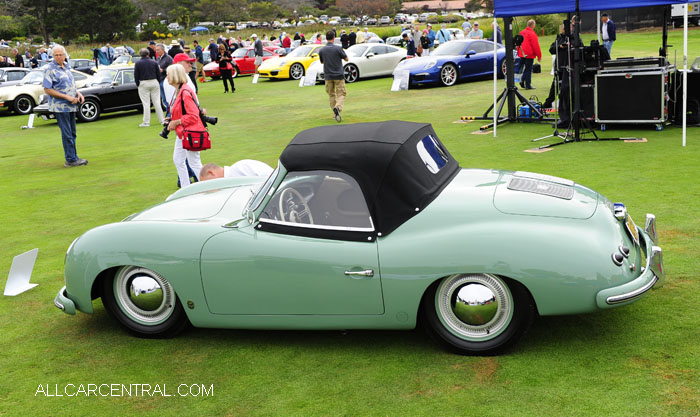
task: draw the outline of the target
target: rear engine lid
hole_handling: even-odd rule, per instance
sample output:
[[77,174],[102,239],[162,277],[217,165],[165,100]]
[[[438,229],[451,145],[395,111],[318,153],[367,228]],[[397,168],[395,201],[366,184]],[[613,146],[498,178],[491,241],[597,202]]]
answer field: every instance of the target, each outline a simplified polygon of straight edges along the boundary
[[528,172],[519,171],[514,173],[504,172],[495,191],[493,202],[495,208],[505,214],[584,219],[589,218],[595,213],[599,196],[596,192],[567,179]]

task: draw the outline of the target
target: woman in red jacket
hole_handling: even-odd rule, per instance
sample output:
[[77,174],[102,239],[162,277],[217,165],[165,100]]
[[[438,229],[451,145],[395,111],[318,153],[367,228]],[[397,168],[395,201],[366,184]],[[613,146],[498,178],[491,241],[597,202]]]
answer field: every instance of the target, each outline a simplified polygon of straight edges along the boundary
[[527,90],[534,89],[531,84],[531,78],[533,62],[535,57],[540,61],[542,57],[537,35],[534,29],[537,23],[533,20],[529,20],[527,23],[527,27],[520,32],[523,37],[523,41],[520,47],[518,47],[518,55],[521,59],[522,65],[524,65],[524,71],[521,79],[520,86]]
[[[172,64],[167,69],[167,80],[177,90],[170,107],[171,115],[168,130],[176,132],[176,136],[173,155],[173,161],[177,170],[182,189],[191,183],[186,164],[186,160],[198,178],[202,167],[199,151],[190,151],[183,148],[183,140],[185,128],[189,131],[202,131],[206,130],[200,118],[199,108],[195,93],[187,83],[188,77],[183,66],[178,64]],[[183,105],[185,110],[183,115]]]

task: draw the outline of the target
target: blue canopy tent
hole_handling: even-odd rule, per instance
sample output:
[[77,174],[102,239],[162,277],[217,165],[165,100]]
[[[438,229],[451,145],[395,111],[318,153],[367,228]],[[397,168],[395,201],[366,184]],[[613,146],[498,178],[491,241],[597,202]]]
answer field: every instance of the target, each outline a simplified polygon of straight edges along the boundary
[[191,27],[190,32],[198,32],[207,31],[208,33],[209,29],[208,28],[201,26],[196,26],[192,28]]
[[[592,11],[650,6],[677,4],[685,3],[684,30],[683,87],[683,146],[686,146],[687,98],[687,60],[688,6],[689,0],[619,0],[615,2],[605,2],[590,0],[494,0],[494,18],[501,17],[507,19],[506,30],[508,38],[512,38],[512,17],[543,14],[570,13],[585,11]],[[512,74],[512,60],[508,71]],[[510,74],[508,80],[509,84],[512,79]]]

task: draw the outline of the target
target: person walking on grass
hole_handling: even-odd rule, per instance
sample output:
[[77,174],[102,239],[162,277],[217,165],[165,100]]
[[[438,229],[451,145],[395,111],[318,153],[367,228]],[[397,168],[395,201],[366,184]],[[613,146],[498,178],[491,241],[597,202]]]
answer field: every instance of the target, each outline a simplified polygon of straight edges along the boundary
[[142,122],[138,127],[149,127],[151,115],[151,103],[154,106],[159,123],[159,125],[163,125],[164,117],[163,110],[161,105],[160,86],[160,68],[158,64],[155,60],[149,58],[149,52],[147,48],[142,48],[140,51],[141,60],[137,61],[134,67],[134,77],[143,109],[143,117]]
[[534,59],[537,58],[540,62],[542,57],[537,34],[534,30],[536,25],[535,20],[529,20],[527,23],[527,27],[520,32],[523,37],[523,41],[520,47],[518,47],[518,54],[524,66],[524,71],[521,79],[520,86],[526,90],[530,90],[536,88],[531,85],[532,70]]
[[74,77],[66,60],[67,56],[65,48],[59,44],[52,48],[54,61],[49,63],[45,72],[43,82],[44,91],[49,97],[49,111],[53,112],[60,128],[65,158],[64,167],[68,168],[78,166],[87,165],[88,161],[78,157],[76,147],[76,113],[79,104],[84,103],[84,98],[76,87]]
[[344,51],[341,47],[334,44],[335,34],[332,30],[327,32],[326,36],[327,44],[319,50],[319,57],[324,69],[326,91],[329,96],[330,106],[333,111],[335,120],[339,122],[343,121],[341,115],[346,95],[346,91],[344,75],[343,60],[348,61],[349,59]]

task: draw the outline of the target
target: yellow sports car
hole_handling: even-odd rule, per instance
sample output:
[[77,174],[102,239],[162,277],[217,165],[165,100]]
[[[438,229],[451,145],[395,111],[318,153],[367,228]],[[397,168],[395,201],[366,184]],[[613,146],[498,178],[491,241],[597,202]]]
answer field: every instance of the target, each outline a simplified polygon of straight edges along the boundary
[[319,59],[318,51],[323,45],[303,45],[296,48],[287,55],[282,57],[269,59],[263,62],[258,69],[260,77],[272,78],[291,79],[297,80],[301,79],[311,64]]

